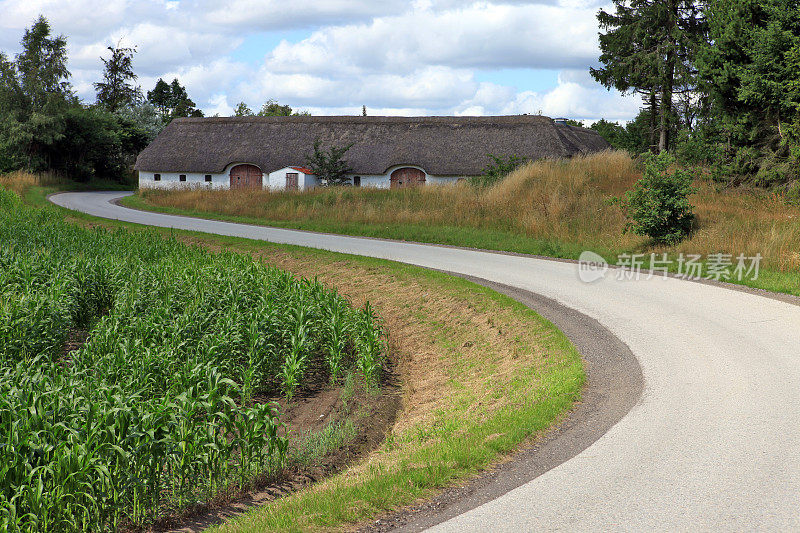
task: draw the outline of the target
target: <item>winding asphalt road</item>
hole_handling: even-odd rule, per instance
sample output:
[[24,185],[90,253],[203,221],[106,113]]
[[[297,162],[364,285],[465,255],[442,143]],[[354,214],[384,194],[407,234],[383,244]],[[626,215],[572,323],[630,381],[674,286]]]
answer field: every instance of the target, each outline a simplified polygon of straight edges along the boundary
[[590,285],[579,280],[575,264],[536,258],[445,247],[286,230],[142,212],[111,204],[123,193],[63,193],[50,198],[55,204],[102,217],[142,224],[244,237],[377,257],[478,277],[539,294],[594,318],[629,346],[641,365],[646,385],[640,402],[610,430],[578,455],[502,496],[433,527],[434,531],[635,531],[800,531],[800,306],[756,294],[672,278],[620,280],[612,272]]

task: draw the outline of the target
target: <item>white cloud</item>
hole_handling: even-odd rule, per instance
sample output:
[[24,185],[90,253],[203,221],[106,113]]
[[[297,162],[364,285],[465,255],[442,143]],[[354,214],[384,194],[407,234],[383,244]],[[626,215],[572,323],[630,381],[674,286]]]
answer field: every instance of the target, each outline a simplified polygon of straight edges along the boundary
[[[598,57],[596,11],[606,0],[296,0],[289,2],[281,0],[0,0],[0,49],[10,54],[17,50],[22,33],[41,12],[50,20],[54,33],[67,35],[73,85],[80,96],[90,102],[95,98],[92,83],[99,80],[108,45],[137,46],[134,66],[145,93],[157,80],[178,78],[198,105],[209,114],[230,114],[236,102],[245,101],[255,110],[270,97],[315,114],[359,114],[364,103],[370,115],[491,114],[543,113],[592,120],[601,116],[622,121],[636,114],[639,102],[602,89],[587,73]],[[558,86],[539,93],[481,80],[491,79],[494,69],[559,70]],[[232,59],[232,54],[248,36],[307,27],[307,37],[297,42],[284,41],[265,51],[261,65]]]
[[248,74],[248,65],[223,58],[204,65],[196,65],[162,73],[158,75],[141,77],[139,81],[145,91],[154,87],[156,82],[159,77],[168,82],[176,78],[185,86],[190,97],[194,100],[198,107],[205,110],[214,109],[221,105],[218,95],[227,93],[219,91],[220,87],[226,87],[231,79],[241,79]]
[[336,24],[357,20],[369,20],[374,17],[403,11],[407,6],[407,2],[400,0],[281,0],[230,0],[226,2],[208,1],[199,2],[198,6],[205,12],[204,19],[211,24],[240,28],[244,26],[253,30],[280,30]]
[[560,116],[581,120],[596,120],[604,118],[614,121],[627,120],[638,113],[640,102],[635,96],[623,96],[616,92],[610,92],[599,86],[593,87],[584,86],[577,83],[559,80],[559,84],[553,90],[543,93],[525,91],[518,93],[514,99],[502,108],[502,114],[514,114],[525,113],[534,114],[540,112],[551,117]]
[[354,24],[324,28],[298,43],[283,42],[267,56],[266,67],[275,72],[312,72],[332,75],[374,71],[409,73],[423,65],[489,69],[523,67],[528,68],[582,68],[595,61],[597,54],[597,29],[594,9],[566,8],[539,4],[525,5],[499,5],[479,3],[467,7],[438,12],[419,9],[399,15],[377,18],[366,24]]
[[234,107],[230,105],[225,94],[217,94],[210,97],[208,100],[209,105],[205,107],[205,115],[210,116],[218,115],[221,116],[229,116],[233,115]]

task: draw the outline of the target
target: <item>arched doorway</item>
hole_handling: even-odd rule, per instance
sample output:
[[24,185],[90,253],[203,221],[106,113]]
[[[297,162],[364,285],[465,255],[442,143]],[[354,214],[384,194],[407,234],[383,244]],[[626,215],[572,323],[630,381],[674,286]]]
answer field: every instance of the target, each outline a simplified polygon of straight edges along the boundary
[[392,172],[390,176],[390,188],[416,187],[425,184],[425,173],[420,169],[409,167],[403,167]]
[[261,171],[257,166],[249,164],[242,164],[232,167],[230,173],[230,189],[260,189],[263,187],[262,180],[263,175]]

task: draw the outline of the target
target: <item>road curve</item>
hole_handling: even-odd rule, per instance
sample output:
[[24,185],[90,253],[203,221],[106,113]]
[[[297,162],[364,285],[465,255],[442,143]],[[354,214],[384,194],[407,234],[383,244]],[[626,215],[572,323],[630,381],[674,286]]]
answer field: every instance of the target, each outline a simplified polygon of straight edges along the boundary
[[578,455],[504,495],[431,528],[436,532],[477,531],[679,531],[800,530],[800,306],[755,294],[670,278],[622,281],[611,275],[590,285],[579,281],[575,264],[515,255],[261,227],[136,211],[111,204],[124,193],[63,193],[50,198],[57,205],[98,216],[129,222],[272,241],[382,258],[478,277],[539,294],[592,317],[629,346],[641,365],[646,387],[639,403],[604,435]]

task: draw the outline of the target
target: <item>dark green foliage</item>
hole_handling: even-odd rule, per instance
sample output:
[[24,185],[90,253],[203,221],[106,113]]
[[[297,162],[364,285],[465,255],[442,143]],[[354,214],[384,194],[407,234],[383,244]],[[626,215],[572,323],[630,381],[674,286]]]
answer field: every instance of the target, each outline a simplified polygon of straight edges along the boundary
[[321,142],[318,140],[314,142],[312,154],[306,157],[306,164],[323,186],[343,185],[350,182],[347,174],[352,173],[352,169],[343,157],[352,146],[352,144],[341,147],[332,147],[327,150],[322,149]]
[[189,98],[188,94],[184,86],[181,85],[176,77],[169,85],[160,77],[156,84],[152,90],[147,92],[147,99],[160,113],[165,124],[175,118],[184,117],[203,117],[202,111],[196,108],[195,102]]
[[788,203],[800,206],[800,181],[795,181],[788,185],[786,189],[785,197]]
[[[796,0],[716,0],[709,3],[707,10],[711,41],[698,53],[697,64],[703,86],[713,106],[713,119],[719,132],[717,141],[725,150],[729,179],[733,180],[755,176],[755,182],[760,185],[769,185],[797,178],[795,170],[800,161],[800,35],[800,3]],[[745,164],[744,157],[752,159]]]
[[272,99],[271,99],[262,105],[261,109],[255,114],[253,112],[245,102],[240,102],[234,110],[234,116],[260,116],[264,117],[279,116],[308,116],[311,114],[306,111],[295,111],[288,105],[283,105]]
[[527,159],[514,155],[504,157],[488,154],[487,156],[493,161],[483,169],[482,175],[471,179],[470,182],[475,185],[482,186],[490,186],[505,178],[510,173],[527,162]]
[[[379,377],[385,351],[384,335],[370,308],[354,309],[334,291],[237,254],[212,254],[145,232],[89,230],[65,223],[54,210],[34,210],[23,205],[13,194],[0,190],[0,428],[0,531],[99,531],[143,528],[161,513],[178,511],[281,468],[287,449],[274,404],[257,402],[252,399],[282,392],[288,396],[304,386],[309,369],[326,369],[334,380],[353,368],[373,384]],[[63,343],[80,328],[89,332],[85,344],[68,353]]]
[[153,105],[159,112],[162,118],[166,121],[170,115],[172,108],[173,100],[170,85],[160,78],[159,79],[153,89],[147,92],[147,101]]
[[679,168],[669,169],[675,162],[675,157],[663,151],[660,155],[644,154],[642,162],[644,169],[643,176],[623,198],[616,200],[622,207],[630,221],[627,230],[639,235],[650,237],[655,243],[668,244],[680,241],[690,233],[695,219],[692,206],[688,198],[695,190],[692,186],[692,175],[687,171]]
[[51,169],[81,181],[89,181],[95,178],[123,179],[135,155],[145,148],[151,139],[150,133],[131,121],[120,116],[97,108],[85,108],[81,106],[76,106],[69,109],[64,115],[64,136],[52,146],[52,154],[50,160]]
[[270,99],[263,105],[257,114],[259,116],[290,116],[293,114],[292,109],[289,105],[280,105],[277,101]]
[[658,113],[658,149],[662,151],[670,149],[675,120],[674,97],[676,92],[691,93],[696,83],[692,57],[698,46],[703,43],[706,32],[701,3],[691,0],[614,0],[615,11],[611,13],[601,10],[597,17],[601,28],[600,43],[602,68],[591,70],[591,75],[606,87],[624,91],[633,90],[646,96],[652,118]]
[[[800,0],[668,0],[614,0],[614,13],[599,12],[598,19],[604,32],[600,37],[602,68],[592,70],[593,76],[606,86],[623,91],[633,90],[643,95],[650,122],[649,126],[637,116],[637,129],[645,133],[659,132],[647,144],[664,149],[673,148],[680,161],[687,164],[711,165],[714,179],[734,184],[746,181],[762,186],[772,186],[796,179],[800,156]],[[624,147],[624,136],[620,129],[603,124],[598,129],[616,147]]]
[[[96,177],[120,181],[124,181],[135,156],[153,136],[154,133],[123,113],[115,114],[101,107],[83,106],[73,95],[68,81],[69,73],[66,67],[66,39],[62,37],[51,37],[49,25],[41,16],[25,34],[22,40],[22,52],[12,61],[0,53],[0,172],[24,169],[32,172],[49,171],[75,180],[86,181]],[[112,76],[107,70],[106,85],[100,84],[109,109],[126,99],[113,91],[121,90],[118,82],[131,79],[130,55],[122,49],[117,55],[120,71]]]
[[591,125],[590,129],[598,132],[614,149],[625,150],[631,153],[637,155],[646,151],[650,148],[649,143],[651,136],[649,129],[650,119],[650,114],[649,110],[642,110],[636,118],[624,127],[615,122],[610,122],[602,119]]
[[109,111],[116,112],[124,107],[136,104],[141,98],[141,89],[133,84],[138,76],[133,72],[132,59],[136,51],[135,48],[124,48],[119,47],[107,47],[111,54],[109,59],[100,58],[104,64],[104,80],[94,84],[97,95],[97,103]]
[[21,42],[22,52],[11,61],[0,52],[0,150],[2,154],[0,160],[5,166],[0,171],[27,168],[33,170],[46,170],[49,164],[48,149],[64,135],[64,120],[62,114],[68,107],[75,105],[74,99],[68,79],[70,75],[66,67],[66,40],[63,36],[51,37],[49,23],[41,16],[25,33]]
[[713,122],[707,122],[702,124],[694,130],[684,129],[678,131],[675,146],[675,154],[679,162],[685,165],[695,165],[719,167],[724,162],[725,150],[718,131]]
[[260,110],[257,114],[259,116],[308,116],[311,114],[306,111],[293,111],[289,105],[280,105],[277,101],[270,99],[264,104],[262,106]]

